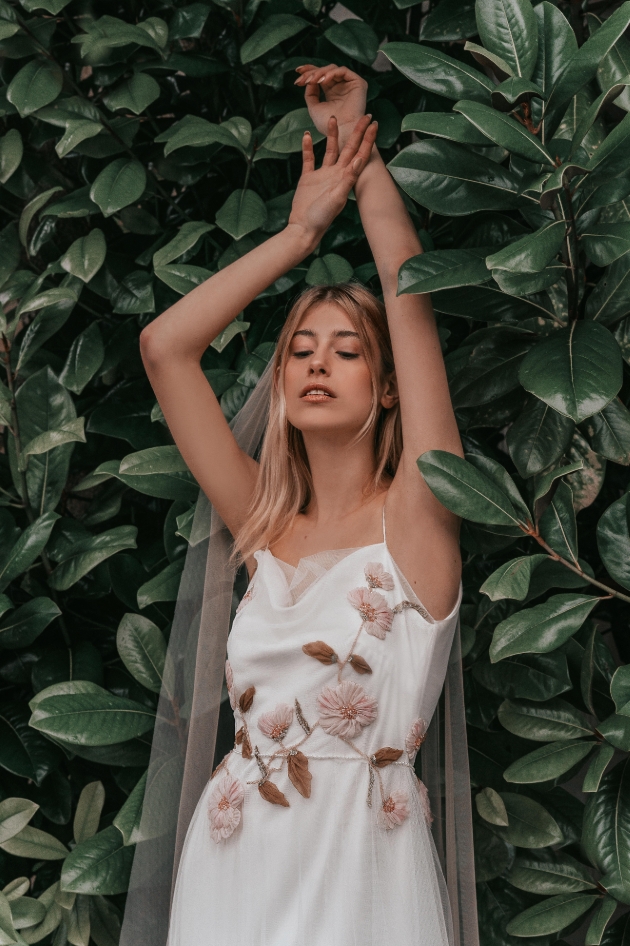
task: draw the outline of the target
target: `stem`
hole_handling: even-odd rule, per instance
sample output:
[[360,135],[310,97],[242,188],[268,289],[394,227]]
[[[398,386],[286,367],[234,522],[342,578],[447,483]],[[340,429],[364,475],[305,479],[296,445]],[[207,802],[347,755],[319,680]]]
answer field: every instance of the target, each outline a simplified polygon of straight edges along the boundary
[[567,243],[571,259],[572,277],[571,286],[568,285],[569,293],[568,305],[570,322],[576,320],[578,316],[579,302],[579,284],[578,280],[579,272],[578,268],[579,264],[579,254],[577,242],[577,236],[576,223],[572,200],[572,194],[569,186],[566,182],[563,187],[568,207],[569,214],[570,226],[567,236]]

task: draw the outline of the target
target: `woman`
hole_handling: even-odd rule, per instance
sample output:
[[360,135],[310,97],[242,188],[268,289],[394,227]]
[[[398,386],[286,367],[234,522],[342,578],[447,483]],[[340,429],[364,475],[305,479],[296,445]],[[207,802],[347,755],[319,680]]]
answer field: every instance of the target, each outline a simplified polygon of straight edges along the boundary
[[[431,841],[426,793],[414,774],[413,762],[438,699],[455,630],[461,591],[457,520],[434,497],[417,471],[416,457],[434,448],[462,455],[430,300],[423,296],[396,296],[398,268],[422,249],[399,194],[376,149],[376,124],[365,114],[366,83],[350,71],[332,66],[298,68],[312,120],[328,136],[323,166],[316,171],[311,136],[303,136],[303,168],[287,227],[189,293],[144,330],[141,341],[144,363],[170,429],[186,463],[230,531],[251,579],[229,638],[226,678],[237,729],[235,747],[209,780],[186,835],[173,901],[168,946],[387,946],[446,946],[452,939],[447,899]],[[207,346],[260,292],[314,251],[353,189],[383,288],[384,307],[360,285],[313,288],[297,300],[280,335],[274,360],[269,421],[259,464],[241,451],[201,370],[200,359]]]

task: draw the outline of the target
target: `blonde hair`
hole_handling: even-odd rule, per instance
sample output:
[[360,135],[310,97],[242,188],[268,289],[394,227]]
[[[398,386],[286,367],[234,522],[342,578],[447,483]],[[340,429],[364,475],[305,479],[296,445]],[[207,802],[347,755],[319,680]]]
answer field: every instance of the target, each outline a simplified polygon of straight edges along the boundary
[[378,489],[385,475],[394,476],[403,450],[399,403],[386,410],[379,404],[383,383],[394,373],[394,361],[385,308],[367,289],[355,283],[332,286],[318,286],[305,291],[294,302],[279,337],[274,357],[269,417],[260,455],[260,470],[256,487],[245,523],[235,538],[235,547],[241,560],[248,558],[265,542],[271,546],[285,533],[296,515],[307,507],[312,495],[312,479],[302,433],[287,420],[284,390],[284,371],[292,338],[304,315],[312,308],[322,303],[334,303],[347,314],[360,338],[372,379],[372,402],[370,414],[356,439],[373,434],[375,465],[368,489],[372,492]]

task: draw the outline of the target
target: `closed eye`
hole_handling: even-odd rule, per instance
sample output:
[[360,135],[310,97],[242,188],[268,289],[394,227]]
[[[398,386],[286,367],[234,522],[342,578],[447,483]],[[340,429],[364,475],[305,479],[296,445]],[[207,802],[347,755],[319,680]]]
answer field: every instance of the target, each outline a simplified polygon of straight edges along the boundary
[[360,357],[358,353],[350,352],[338,352],[339,355],[343,358],[347,360],[349,360],[356,359]]

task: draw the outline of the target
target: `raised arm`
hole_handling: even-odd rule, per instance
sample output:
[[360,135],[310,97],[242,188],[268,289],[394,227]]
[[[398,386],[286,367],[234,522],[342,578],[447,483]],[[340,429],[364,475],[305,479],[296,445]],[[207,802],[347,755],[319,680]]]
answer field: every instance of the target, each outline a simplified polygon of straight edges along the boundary
[[311,136],[306,133],[303,144],[303,170],[295,195],[289,222],[286,228],[194,289],[147,326],[141,334],[141,352],[146,370],[172,435],[187,465],[233,534],[240,528],[255,486],[258,464],[239,449],[214,394],[201,369],[200,360],[207,347],[238,314],[274,281],[299,263],[314,250],[329,225],[345,205],[348,195],[368,161],[376,131],[369,128],[370,118],[362,118],[348,137],[340,154],[336,126],[329,135],[323,166],[316,171]]
[[[356,185],[355,193],[362,222],[380,277],[391,335],[400,402],[404,445],[403,456],[388,498],[388,535],[393,553],[404,572],[413,582],[419,596],[435,616],[445,616],[453,605],[459,582],[460,567],[457,519],[437,501],[418,472],[416,461],[421,454],[434,448],[464,455],[451,403],[439,338],[429,295],[397,295],[398,270],[406,260],[422,252],[420,241],[395,184],[375,145],[368,164]],[[334,115],[339,123],[340,140],[344,141],[350,127],[365,108],[366,82],[349,70],[331,65],[323,68],[301,67],[297,84],[305,86],[306,103],[317,127]],[[320,88],[325,93],[325,101],[320,101]]]

